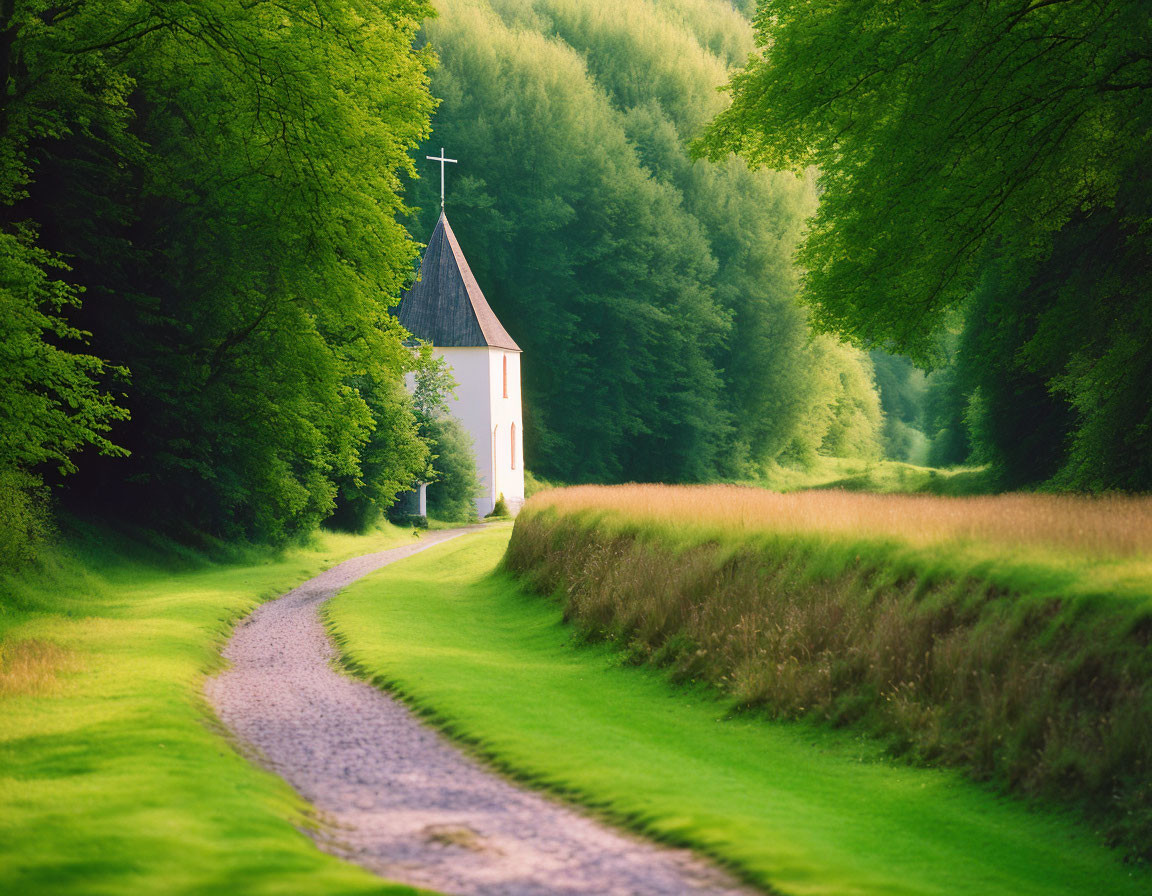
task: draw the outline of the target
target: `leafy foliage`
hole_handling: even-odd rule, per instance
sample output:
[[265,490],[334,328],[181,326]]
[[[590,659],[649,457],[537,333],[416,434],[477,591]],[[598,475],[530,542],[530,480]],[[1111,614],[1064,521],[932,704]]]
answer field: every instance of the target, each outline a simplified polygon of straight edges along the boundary
[[49,511],[49,502],[39,479],[18,468],[0,468],[0,574],[19,567],[36,557],[38,549],[53,533],[54,529]]
[[419,346],[417,356],[418,360],[413,378],[412,405],[419,420],[426,420],[449,413],[448,398],[454,397],[457,384],[452,369],[444,358],[436,356],[430,344],[423,343]]
[[[0,540],[0,568],[29,559],[50,528],[47,497],[40,478],[28,470],[49,464],[59,475],[76,471],[72,456],[85,445],[112,457],[127,453],[106,436],[113,424],[129,416],[110,391],[108,378],[126,373],[84,350],[89,334],[70,323],[69,312],[79,305],[80,289],[63,278],[69,268],[62,258],[39,245],[37,223],[21,219],[12,206],[25,198],[33,172],[28,146],[69,133],[72,127],[90,135],[100,128],[120,128],[124,113],[123,84],[82,54],[62,56],[52,54],[47,18],[55,14],[47,4],[7,2],[0,6],[0,83],[5,91],[0,106],[0,502],[3,506],[3,536]],[[44,56],[54,59],[54,65],[44,65]]]
[[0,230],[0,470],[52,463],[62,472],[75,472],[72,454],[89,443],[107,455],[124,456],[126,452],[104,436],[114,421],[126,419],[128,414],[100,384],[105,372],[112,372],[102,360],[74,348],[89,335],[69,324],[63,313],[80,302],[76,289],[50,275],[64,264],[36,245],[31,227],[17,225],[7,232]]
[[[928,386],[925,374],[904,357],[876,350],[870,352],[884,418],[882,437],[885,457],[922,465],[927,463],[930,446],[924,430],[924,418],[926,395]],[[957,462],[964,461],[962,456]]]
[[496,501],[492,510],[487,516],[489,518],[508,518],[511,514],[510,510],[502,492]]
[[895,347],[929,363],[944,360],[949,330],[966,321],[959,359],[973,374],[950,378],[961,393],[976,450],[1001,467],[1006,485],[1045,479],[1073,488],[1152,488],[1152,378],[1148,377],[1149,295],[1146,288],[1152,250],[1147,224],[1152,198],[1146,174],[1152,107],[1149,101],[1152,29],[1144,4],[1013,0],[911,4],[874,0],[853,4],[772,0],[762,3],[755,19],[760,52],[730,82],[733,104],[713,120],[698,148],[716,160],[735,150],[752,163],[799,171],[818,165],[822,203],[797,258],[805,268],[804,291],[818,325],[871,346]]
[[[361,503],[384,502],[423,468],[425,452],[399,383],[413,362],[387,309],[406,283],[415,249],[399,221],[401,177],[412,170],[407,150],[426,135],[433,102],[426,86],[430,53],[411,49],[416,27],[431,8],[408,0],[167,4],[81,0],[61,7],[33,1],[5,4],[4,61],[10,97],[3,120],[3,181],[15,201],[12,219],[37,222],[46,253],[67,253],[70,275],[47,283],[57,307],[83,289],[87,297],[68,335],[89,331],[94,352],[131,371],[131,423],[117,428],[115,440],[132,454],[113,463],[88,455],[70,496],[152,521],[275,540],[308,530],[333,511],[338,490]],[[87,441],[108,452],[102,428],[117,415],[94,382],[104,370],[92,357],[74,356],[72,380],[60,375],[60,386],[83,396],[89,411],[73,415],[83,425],[77,434],[54,435],[54,454],[65,456]],[[32,257],[42,270],[52,254]]]
[[397,496],[428,463],[430,448],[425,438],[412,439],[410,435],[419,423],[419,414],[414,414],[410,397],[401,384],[391,379],[380,381],[368,376],[358,379],[357,391],[371,413],[372,431],[359,451],[359,467],[335,479],[339,490],[335,511],[327,522],[335,527],[354,532],[365,532],[380,519],[382,513],[393,504]]
[[467,521],[476,517],[476,502],[481,488],[476,469],[473,441],[464,426],[454,417],[444,415],[429,419],[423,426],[432,454],[432,464],[436,474],[427,487],[427,507],[429,515],[444,521]]
[[[442,58],[432,88],[444,100],[435,119],[435,148],[459,146],[460,163],[449,170],[448,213],[486,296],[524,351],[525,451],[536,472],[568,481],[636,479],[673,481],[753,474],[784,455],[820,451],[831,418],[816,409],[874,399],[844,393],[844,389],[872,390],[869,361],[858,353],[833,353],[858,372],[846,378],[821,375],[829,353],[810,342],[805,312],[794,303],[796,280],[791,260],[803,219],[815,208],[811,182],[750,170],[736,159],[718,167],[690,161],[684,142],[722,104],[715,88],[751,45],[751,30],[728,4],[715,0],[637,1],[615,9],[585,0],[451,0],[425,31]],[[437,177],[417,183],[412,202],[425,210],[416,232],[430,232],[438,208]],[[848,438],[837,443],[856,451],[857,441]]]

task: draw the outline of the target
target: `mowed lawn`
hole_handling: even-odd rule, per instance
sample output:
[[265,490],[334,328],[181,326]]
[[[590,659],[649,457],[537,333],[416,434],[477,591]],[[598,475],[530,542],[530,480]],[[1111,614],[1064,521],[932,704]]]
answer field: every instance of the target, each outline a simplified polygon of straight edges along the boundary
[[414,893],[410,888],[386,885],[367,872],[320,852],[299,828],[306,823],[306,807],[283,781],[243,760],[215,728],[201,695],[204,676],[218,664],[217,652],[233,623],[265,597],[279,594],[342,559],[411,540],[408,530],[391,529],[368,537],[321,535],[315,548],[295,550],[272,562],[223,565],[197,564],[178,572],[161,563],[132,560],[131,543],[112,554],[98,548],[76,556],[64,550],[51,557],[41,576],[0,600],[0,894],[53,894],[386,894]]
[[803,724],[774,723],[750,716],[728,717],[725,705],[703,691],[673,687],[662,673],[624,665],[619,654],[605,647],[576,645],[555,604],[521,591],[510,577],[495,570],[510,534],[507,528],[460,539],[383,570],[353,585],[325,610],[350,665],[379,684],[392,687],[451,733],[517,776],[554,789],[621,821],[673,842],[692,844],[725,861],[765,888],[784,894],[978,894],[982,896],[1152,893],[1152,874],[1123,864],[1083,826],[1052,811],[1036,811],[965,780],[955,772],[909,767],[883,759],[873,743]]

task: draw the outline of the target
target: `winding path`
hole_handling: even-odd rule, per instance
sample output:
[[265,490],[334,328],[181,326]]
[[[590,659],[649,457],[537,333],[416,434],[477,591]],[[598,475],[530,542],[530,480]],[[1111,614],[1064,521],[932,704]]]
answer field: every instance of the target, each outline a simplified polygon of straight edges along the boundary
[[317,576],[286,595],[261,606],[238,626],[223,653],[232,666],[206,684],[206,693],[218,715],[236,736],[319,810],[325,825],[315,836],[320,847],[393,880],[461,896],[733,896],[750,892],[690,852],[655,845],[618,831],[488,771],[417,720],[405,706],[372,687],[334,671],[335,650],[319,621],[318,606],[351,582],[383,566],[463,534],[467,529],[427,533],[418,543],[352,559]]

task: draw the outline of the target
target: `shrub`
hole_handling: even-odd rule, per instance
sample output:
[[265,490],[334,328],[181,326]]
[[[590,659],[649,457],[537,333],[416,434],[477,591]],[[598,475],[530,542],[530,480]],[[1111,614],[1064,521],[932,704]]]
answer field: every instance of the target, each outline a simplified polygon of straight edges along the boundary
[[38,478],[18,468],[11,467],[0,469],[0,570],[11,570],[34,559],[39,545],[49,538],[53,531],[47,489]]
[[524,495],[525,499],[530,498],[535,494],[555,488],[562,487],[561,483],[538,476],[534,474],[530,471],[526,470],[524,475],[525,491]]
[[418,529],[427,529],[429,525],[427,516],[423,515],[406,513],[393,513],[390,511],[387,516],[390,522],[398,526],[407,527],[412,527]]
[[475,465],[475,458],[472,439],[459,421],[448,415],[429,420],[424,424],[425,434],[433,454],[432,467],[436,478],[427,487],[427,509],[430,516],[447,521],[466,521],[476,518],[476,501],[480,492],[480,484]]

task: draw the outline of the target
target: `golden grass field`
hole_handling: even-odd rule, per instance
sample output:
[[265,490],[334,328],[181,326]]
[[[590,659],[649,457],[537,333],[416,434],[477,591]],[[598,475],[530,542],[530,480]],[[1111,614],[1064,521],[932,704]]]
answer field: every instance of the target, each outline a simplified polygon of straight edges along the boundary
[[752,487],[626,485],[558,489],[534,495],[519,516],[504,564],[530,588],[563,601],[565,617],[591,638],[613,640],[636,661],[650,661],[683,679],[710,682],[745,707],[763,708],[773,716],[817,719],[878,734],[917,761],[957,766],[1007,789],[1075,807],[1129,855],[1152,861],[1152,497],[1025,495],[954,497],[824,490],[778,493]]
[[718,485],[703,486],[627,485],[619,486],[580,486],[549,491],[532,498],[532,506],[538,509],[550,506],[560,511],[615,510],[632,517],[668,523],[710,525],[746,531],[809,532],[898,539],[917,545],[945,542],[979,542],[997,545],[1038,547],[1103,559],[1152,557],[1152,497],[1107,496],[1097,497],[1027,494],[963,497],[920,495],[883,495],[833,490],[779,493],[748,486]]

